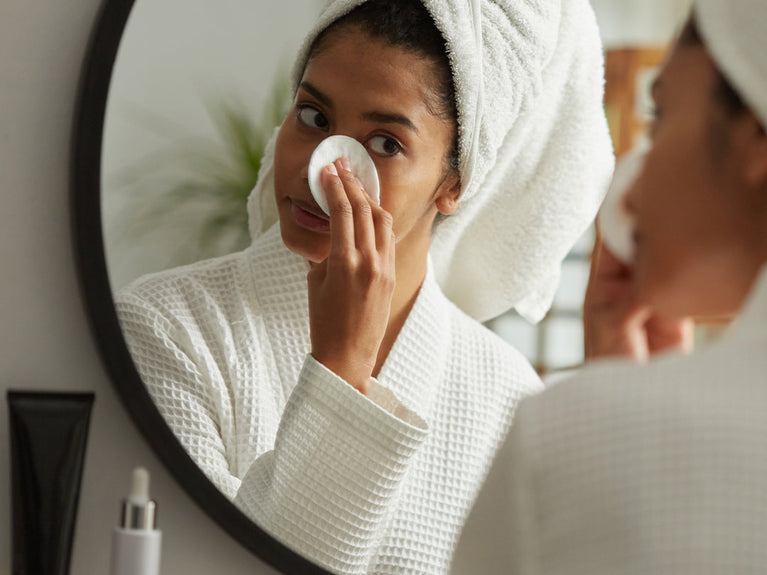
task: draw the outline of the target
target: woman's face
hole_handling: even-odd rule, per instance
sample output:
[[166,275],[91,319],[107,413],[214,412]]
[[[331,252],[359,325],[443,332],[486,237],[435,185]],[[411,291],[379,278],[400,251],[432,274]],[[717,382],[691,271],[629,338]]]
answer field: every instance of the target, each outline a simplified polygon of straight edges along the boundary
[[713,63],[704,48],[681,46],[674,50],[653,88],[656,111],[652,145],[639,178],[627,195],[627,206],[636,216],[636,293],[641,302],[650,304],[660,313],[672,317],[732,314],[739,308],[760,266],[760,256],[754,242],[761,232],[753,211],[745,200],[743,119],[728,114],[715,94],[718,76]]
[[455,129],[453,123],[433,114],[429,108],[435,97],[432,90],[433,64],[421,57],[372,38],[356,28],[336,30],[327,38],[323,48],[308,62],[292,107],[280,130],[275,149],[275,191],[283,240],[290,250],[314,262],[324,261],[329,251],[329,225],[312,198],[308,182],[308,164],[313,151],[324,138],[333,135],[346,135],[354,138],[364,145],[375,163],[380,180],[381,204],[393,217],[398,253],[425,256],[428,251],[432,224],[437,212],[449,213],[454,209],[460,187],[457,175],[447,171],[446,159]]

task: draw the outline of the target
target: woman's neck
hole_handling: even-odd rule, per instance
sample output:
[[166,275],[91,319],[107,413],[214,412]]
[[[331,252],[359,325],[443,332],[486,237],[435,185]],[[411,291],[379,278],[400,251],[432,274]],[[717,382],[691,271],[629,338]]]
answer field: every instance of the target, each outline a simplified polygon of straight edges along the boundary
[[377,377],[412,308],[419,293],[425,277],[427,268],[429,242],[425,241],[425,246],[422,245],[415,249],[411,246],[397,244],[395,268],[396,268],[396,285],[392,299],[389,320],[383,340],[380,347],[373,375]]

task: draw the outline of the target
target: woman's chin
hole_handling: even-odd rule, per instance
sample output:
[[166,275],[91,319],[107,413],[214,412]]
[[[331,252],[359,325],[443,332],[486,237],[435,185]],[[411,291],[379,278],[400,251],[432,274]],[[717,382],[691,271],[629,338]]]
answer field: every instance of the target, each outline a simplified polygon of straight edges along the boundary
[[290,251],[314,264],[321,262],[328,258],[329,248],[326,239],[317,234],[313,234],[288,222],[287,225],[281,224],[281,233],[283,242]]
[[655,282],[649,281],[639,284],[636,291],[637,301],[650,307],[656,315],[670,319],[683,319],[689,317],[705,316],[711,313],[710,304],[705,298],[697,297],[696,289],[685,285],[677,278],[662,278]]

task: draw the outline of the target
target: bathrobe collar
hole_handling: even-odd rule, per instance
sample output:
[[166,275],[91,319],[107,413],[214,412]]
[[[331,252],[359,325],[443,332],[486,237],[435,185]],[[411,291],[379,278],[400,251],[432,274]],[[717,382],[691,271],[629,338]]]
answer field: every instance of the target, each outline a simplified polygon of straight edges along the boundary
[[406,407],[417,412],[429,422],[432,410],[432,402],[447,363],[446,357],[451,344],[451,304],[442,293],[436,281],[430,258],[425,278],[415,302],[377,378],[380,383],[392,390]]
[[[252,295],[256,308],[260,311],[277,366],[282,366],[279,376],[285,401],[297,380],[306,356],[311,350],[308,304],[307,275],[310,269],[308,262],[290,251],[282,242],[278,222],[255,241],[249,249],[250,274],[253,286]],[[433,399],[444,370],[451,340],[450,319],[452,306],[442,293],[436,282],[430,260],[424,281],[414,304],[377,378],[378,382],[392,391],[405,406],[427,418],[430,414]]]
[[750,338],[757,336],[762,337],[767,341],[767,265],[765,265],[756,279],[746,302],[743,313],[739,318],[734,328],[734,337],[738,337],[738,335],[744,335]]

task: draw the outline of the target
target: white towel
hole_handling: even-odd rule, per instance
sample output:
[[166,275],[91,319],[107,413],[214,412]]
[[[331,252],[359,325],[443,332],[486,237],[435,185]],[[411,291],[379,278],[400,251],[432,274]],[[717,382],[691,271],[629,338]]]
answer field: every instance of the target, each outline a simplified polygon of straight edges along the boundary
[[698,0],[695,7],[695,15],[698,27],[710,54],[720,70],[745,102],[761,120],[763,126],[767,128],[767,58],[765,54],[767,50],[767,0]]
[[[514,307],[527,319],[538,322],[550,307],[559,279],[561,261],[593,219],[607,187],[614,161],[603,105],[603,57],[595,16],[587,0],[422,0],[447,43],[456,92],[462,190],[458,210],[435,228],[430,252],[438,281],[446,295],[471,316],[483,322]],[[273,196],[272,145],[263,163],[259,181],[249,201],[252,236],[257,237],[278,218]],[[365,0],[335,0],[330,3],[307,38],[294,66],[293,83],[297,86],[311,42],[324,28]]]

